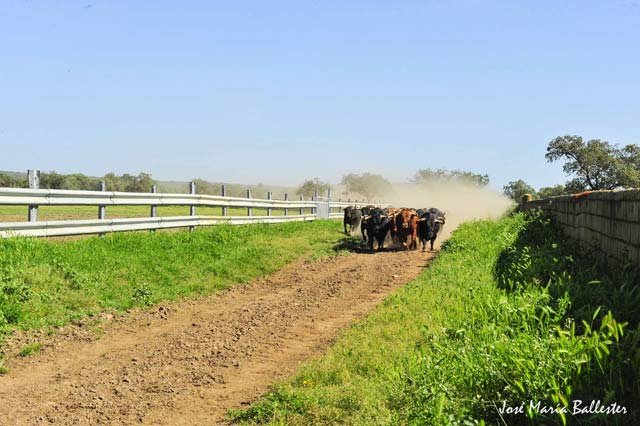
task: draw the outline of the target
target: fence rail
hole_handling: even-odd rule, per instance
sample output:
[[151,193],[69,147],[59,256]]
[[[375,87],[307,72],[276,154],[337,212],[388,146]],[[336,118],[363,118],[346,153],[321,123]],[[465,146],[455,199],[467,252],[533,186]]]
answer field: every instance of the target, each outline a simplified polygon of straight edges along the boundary
[[[45,189],[31,188],[0,188],[0,206],[28,206],[26,210],[28,221],[22,222],[0,222],[0,237],[29,236],[39,237],[90,234],[103,234],[109,232],[151,230],[188,227],[192,230],[196,227],[223,224],[238,225],[256,223],[279,223],[293,221],[309,221],[317,219],[335,219],[342,218],[342,208],[352,205],[360,206],[364,203],[346,201],[332,201],[330,191],[326,197],[319,197],[316,192],[312,200],[289,200],[285,193],[285,200],[274,200],[271,193],[267,193],[267,199],[251,198],[251,192],[246,193],[248,198],[195,194],[195,185],[191,182],[189,194],[157,193],[154,187],[150,193],[117,192],[101,190],[97,191]],[[96,206],[97,219],[71,220],[38,221],[38,206]],[[150,206],[150,217],[122,218],[107,218],[109,206]],[[190,215],[157,217],[157,206],[190,206]],[[222,216],[196,215],[196,207],[222,207]],[[247,208],[247,216],[227,216],[227,208]],[[252,208],[266,209],[267,215],[259,216],[252,215]],[[272,216],[273,210],[282,210],[284,215]],[[223,186],[222,193],[226,192]],[[291,215],[294,210],[297,214]]]
[[163,217],[106,219],[49,221],[0,223],[0,237],[24,236],[41,237],[66,236],[88,234],[99,234],[111,232],[151,230],[226,224],[238,225],[256,223],[278,223],[296,221],[308,221],[315,220],[317,216],[310,214],[291,216],[229,216],[225,217],[217,216],[185,216]]
[[[0,205],[36,205],[40,206],[53,205],[92,205],[96,206],[103,205],[109,206],[122,205],[194,206],[207,207],[243,207],[284,209],[285,208],[316,208],[316,201],[290,201],[218,196],[206,195],[149,193],[138,193],[103,191],[80,191],[68,190],[32,189],[0,188]],[[331,203],[335,208],[349,203]]]

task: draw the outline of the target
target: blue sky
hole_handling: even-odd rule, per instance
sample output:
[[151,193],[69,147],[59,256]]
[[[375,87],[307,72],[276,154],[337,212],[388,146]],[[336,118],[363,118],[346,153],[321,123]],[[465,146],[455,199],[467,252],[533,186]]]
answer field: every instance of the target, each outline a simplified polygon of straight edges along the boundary
[[640,2],[634,0],[526,1],[229,1],[71,1],[1,0],[0,5],[0,170],[24,170],[31,168],[90,174],[151,172],[155,178],[185,180],[195,177],[226,182],[296,184],[311,176],[336,183],[346,173],[371,171],[402,182],[420,168],[455,168],[490,174],[494,189],[520,177],[537,187],[565,181],[560,165],[545,163],[546,144],[557,135],[576,134],[623,144],[640,142]]

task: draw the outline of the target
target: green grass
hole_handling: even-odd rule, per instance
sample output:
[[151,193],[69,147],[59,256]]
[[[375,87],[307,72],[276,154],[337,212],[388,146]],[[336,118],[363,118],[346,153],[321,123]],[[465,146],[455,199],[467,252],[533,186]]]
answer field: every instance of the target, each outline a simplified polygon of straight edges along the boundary
[[30,238],[0,239],[0,335],[15,329],[37,329],[56,326],[107,310],[120,311],[139,306],[148,306],[164,301],[209,294],[223,288],[246,282],[254,277],[273,272],[302,255],[329,254],[342,238],[339,221],[316,221],[312,222],[296,222],[270,225],[262,224],[239,226],[224,225],[197,229],[193,232],[156,233],[146,232],[109,234],[103,238],[93,237],[67,242],[60,242]]
[[18,355],[22,357],[26,357],[31,356],[39,352],[42,346],[40,343],[33,343],[27,345],[20,351]]
[[[640,424],[640,417],[636,407],[640,407],[639,292],[636,277],[626,268],[613,268],[582,252],[565,238],[555,224],[541,217],[518,214],[496,222],[486,221],[466,223],[455,232],[431,266],[415,280],[394,294],[364,319],[343,333],[326,355],[304,366],[292,379],[276,385],[259,402],[244,410],[229,413],[239,423],[286,425],[388,425],[561,424]],[[605,405],[615,401],[630,411],[624,416],[538,414],[533,409],[526,414],[500,414],[497,407],[541,402],[541,406],[566,406],[576,399],[600,399]]]
[[[97,219],[98,206],[40,206],[38,210],[38,219],[44,221],[48,220]],[[150,206],[111,206],[106,209],[107,218],[150,217]],[[0,206],[0,222],[27,221],[27,206]],[[158,206],[158,216],[189,216],[189,206]],[[196,207],[196,215],[216,216],[222,215],[222,207]],[[247,208],[228,208],[227,214],[231,216],[247,216]],[[265,208],[254,208],[251,215],[258,216],[268,215]],[[272,209],[272,216],[280,216],[284,214],[284,209]],[[299,209],[289,209],[288,215],[299,215]],[[310,213],[310,209],[304,209],[305,214]]]

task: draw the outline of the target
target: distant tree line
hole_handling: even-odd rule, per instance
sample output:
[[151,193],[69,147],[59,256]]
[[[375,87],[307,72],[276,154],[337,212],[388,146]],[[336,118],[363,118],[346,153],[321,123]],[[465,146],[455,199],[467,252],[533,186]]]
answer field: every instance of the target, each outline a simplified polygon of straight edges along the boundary
[[488,174],[480,174],[472,172],[459,170],[450,170],[440,168],[440,169],[419,169],[411,180],[411,182],[419,184],[426,184],[444,182],[465,184],[477,186],[485,186],[489,184],[490,180]]
[[[171,193],[188,193],[188,182],[168,181],[158,181],[153,179],[151,174],[143,172],[136,174],[124,174],[120,175],[110,172],[101,177],[87,176],[81,173],[65,174],[50,171],[40,173],[40,188],[47,189],[88,190],[94,191],[100,189],[100,182],[104,180],[107,191],[136,192],[149,192],[153,184],[157,185],[158,192]],[[283,199],[286,191],[292,197],[297,189],[293,187],[284,187],[268,186],[261,183],[255,185],[233,184],[225,184],[226,194],[233,197],[246,197],[247,189],[251,189],[253,198],[266,198],[268,190],[272,192],[274,199]],[[28,188],[28,181],[25,173],[9,172],[0,172],[0,187],[21,188]],[[195,180],[197,194],[220,195],[222,183],[216,183],[197,178]]]
[[0,187],[19,188],[28,187],[27,179],[26,178],[14,176],[5,172],[0,172]]
[[[40,172],[40,188],[47,189],[90,190],[94,191],[100,189],[100,182],[104,181],[106,185],[106,190],[111,191],[140,192],[148,192],[154,182],[150,174],[146,173],[140,173],[137,175],[126,174],[118,175],[112,172],[108,173],[102,177],[91,177],[80,173],[70,174],[61,174],[54,171]],[[28,188],[28,182],[27,178],[23,176],[17,176],[4,172],[0,172],[0,187]]]
[[554,138],[548,145],[545,157],[548,162],[563,161],[563,169],[570,179],[564,184],[560,184],[550,187],[544,187],[537,191],[522,180],[512,181],[503,187],[504,194],[518,202],[524,194],[530,194],[535,198],[541,198],[576,193],[591,190],[610,190],[640,187],[640,146],[633,144],[629,144],[622,147],[599,139],[592,139],[585,142],[581,136],[573,135],[567,135]]

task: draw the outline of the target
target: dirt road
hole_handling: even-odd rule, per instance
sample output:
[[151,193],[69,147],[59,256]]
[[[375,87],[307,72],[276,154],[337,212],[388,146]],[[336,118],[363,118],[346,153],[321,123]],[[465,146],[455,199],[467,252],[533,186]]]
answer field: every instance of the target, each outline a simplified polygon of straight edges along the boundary
[[10,373],[0,377],[0,425],[83,425],[106,424],[209,425],[224,424],[226,411],[254,401],[273,382],[294,372],[299,363],[320,354],[338,334],[339,330],[370,310],[390,293],[419,274],[435,254],[416,252],[353,253],[314,261],[301,260],[272,275],[211,297],[155,307],[152,311],[134,313],[103,326],[104,333],[100,338],[78,326],[54,338],[35,357],[10,359]]

